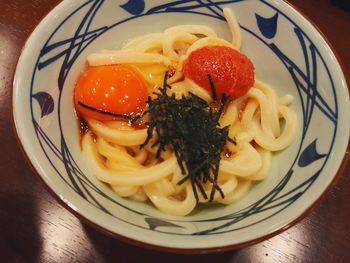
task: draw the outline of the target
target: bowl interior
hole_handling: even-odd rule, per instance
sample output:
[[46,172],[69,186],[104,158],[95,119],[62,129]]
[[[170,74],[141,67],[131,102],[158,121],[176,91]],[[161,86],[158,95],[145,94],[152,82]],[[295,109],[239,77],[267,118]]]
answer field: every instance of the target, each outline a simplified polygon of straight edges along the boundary
[[[64,1],[45,18],[30,37],[19,60],[14,83],[13,112],[18,136],[31,162],[47,185],[70,207],[83,217],[110,232],[145,243],[162,247],[182,249],[208,249],[238,245],[260,239],[284,227],[302,215],[325,191],[334,179],[347,147],[349,135],[349,112],[349,98],[346,83],[340,67],[330,47],[310,23],[286,3],[278,1],[228,1],[200,4],[196,1],[179,2],[173,1],[129,1],[124,5],[117,1]],[[272,169],[267,179],[254,185],[253,189],[241,200],[231,205],[200,206],[187,217],[176,217],[165,215],[148,204],[120,198],[92,175],[81,154],[79,132],[79,126],[73,106],[72,94],[76,79],[86,65],[86,55],[104,49],[118,48],[129,39],[147,33],[160,32],[171,26],[181,24],[200,24],[210,26],[223,38],[230,40],[230,34],[222,13],[222,7],[230,7],[235,13],[240,24],[243,36],[242,51],[254,62],[256,78],[272,86],[279,95],[290,94],[295,98],[291,107],[297,112],[299,129],[298,137],[290,147],[273,155]]]

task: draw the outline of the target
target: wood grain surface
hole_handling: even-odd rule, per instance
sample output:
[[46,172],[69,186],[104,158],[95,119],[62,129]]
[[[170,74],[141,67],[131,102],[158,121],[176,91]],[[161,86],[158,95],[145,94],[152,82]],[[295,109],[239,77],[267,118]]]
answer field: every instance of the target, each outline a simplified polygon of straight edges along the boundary
[[[37,179],[19,149],[11,121],[11,103],[12,81],[17,61],[26,39],[44,16],[61,1],[55,0],[0,0],[0,170],[0,262],[153,262],[258,262],[350,262],[350,164],[346,166],[340,180],[325,200],[310,214],[298,224],[279,235],[253,246],[235,251],[208,255],[188,255],[161,253],[133,246],[106,236],[80,221],[57,202],[45,189]],[[330,0],[289,0],[293,4],[320,28],[339,55],[343,63],[345,75],[350,79],[350,13],[332,5]]]

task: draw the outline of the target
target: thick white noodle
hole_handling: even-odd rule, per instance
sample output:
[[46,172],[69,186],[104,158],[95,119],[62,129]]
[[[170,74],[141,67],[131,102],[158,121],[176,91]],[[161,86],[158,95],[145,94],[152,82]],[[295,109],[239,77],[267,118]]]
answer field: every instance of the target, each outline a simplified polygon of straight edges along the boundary
[[242,39],[240,28],[235,16],[232,10],[228,8],[223,8],[223,12],[226,20],[230,29],[232,37],[232,45],[238,50],[240,50],[241,49]]
[[278,110],[285,122],[284,128],[280,136],[275,138],[265,132],[262,128],[258,117],[254,117],[252,124],[254,132],[254,139],[261,147],[266,149],[270,151],[278,151],[283,149],[290,145],[294,139],[296,135],[298,127],[297,122],[297,116],[295,112],[286,106],[282,105],[279,105]]
[[[152,146],[156,139],[152,138],[151,142],[140,150],[140,146],[147,139],[147,129],[135,129],[120,121],[103,122],[91,119],[86,120],[95,137],[88,131],[83,137],[82,144],[83,153],[94,175],[100,180],[110,185],[113,190],[117,195],[144,202],[149,200],[160,210],[171,215],[182,216],[189,214],[196,207],[196,201],[191,184],[188,180],[179,186],[178,182],[184,177],[171,148],[163,152],[158,160],[155,156],[158,149]],[[249,190],[255,181],[263,180],[268,176],[271,167],[272,151],[279,151],[291,144],[296,135],[298,127],[296,113],[287,106],[293,101],[293,97],[289,94],[278,97],[276,92],[264,83],[257,81],[246,95],[232,101],[227,106],[219,121],[221,127],[229,126],[229,135],[235,142],[227,142],[225,147],[229,154],[221,157],[218,184],[223,192],[224,198],[216,191],[213,202],[229,204],[243,197]],[[189,25],[175,26],[167,29],[162,33],[151,34],[135,38],[129,41],[119,50],[105,50],[88,56],[88,61],[91,66],[106,65],[124,63],[132,64],[143,76],[151,89],[161,86],[165,71],[170,69],[174,72],[167,82],[173,86],[170,91],[178,98],[190,92],[200,97],[209,103],[213,101],[209,93],[192,81],[184,77],[182,73],[183,61],[195,50],[205,46],[226,46],[237,49],[241,48],[242,38],[238,23],[233,12],[225,7],[223,11],[232,35],[231,43],[218,37],[212,29],[205,26]],[[210,197],[212,186],[209,182],[203,185],[207,197]],[[208,202],[197,188],[199,202],[204,203]]]
[[193,210],[196,205],[196,201],[194,197],[192,189],[190,184],[186,184],[186,196],[184,200],[180,200],[172,199],[170,197],[160,193],[160,187],[158,187],[157,182],[153,184],[145,185],[144,190],[147,195],[156,207],[160,210],[166,213],[177,216],[183,216],[189,214]]
[[129,146],[138,145],[142,144],[145,140],[147,136],[147,130],[145,129],[136,130],[128,131],[110,128],[109,126],[105,125],[101,122],[93,119],[87,119],[88,124],[91,129],[96,135],[101,137],[107,141],[110,142],[118,144],[124,146]]
[[108,183],[112,185],[129,186],[136,186],[148,184],[159,180],[168,176],[168,175],[172,174],[176,165],[176,159],[174,155],[172,157],[162,162],[151,167],[130,171],[119,172],[107,169],[102,158],[98,152],[92,136],[90,133],[84,135],[82,143],[83,153],[87,162],[92,169],[93,174],[100,180],[104,182]]
[[87,60],[90,66],[95,66],[108,65],[119,64],[142,63],[146,64],[153,63],[157,63],[164,64],[167,66],[171,65],[172,63],[171,59],[165,56],[159,54],[151,53],[146,53],[130,51],[123,51],[117,52],[94,54],[92,54],[87,57]]

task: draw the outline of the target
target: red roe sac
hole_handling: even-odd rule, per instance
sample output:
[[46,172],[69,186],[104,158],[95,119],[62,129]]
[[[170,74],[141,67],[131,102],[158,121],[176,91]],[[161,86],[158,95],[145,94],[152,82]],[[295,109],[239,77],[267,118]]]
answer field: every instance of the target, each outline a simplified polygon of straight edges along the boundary
[[184,63],[183,71],[184,75],[206,90],[211,94],[211,89],[208,75],[210,75],[213,81],[217,93],[220,97],[224,93],[229,96],[235,98],[245,95],[254,83],[254,67],[251,61],[244,55],[238,51],[232,48],[223,46],[208,46],[192,51]]
[[[146,107],[146,101],[148,94],[148,89],[143,78],[136,73],[130,66],[122,65],[112,65],[108,66],[90,67],[81,74],[76,84],[74,92],[74,100],[76,108],[83,116],[103,121],[114,120],[122,120],[119,118],[101,112],[108,112],[114,114],[125,115],[132,116],[143,111]],[[87,105],[84,108],[81,104]]]

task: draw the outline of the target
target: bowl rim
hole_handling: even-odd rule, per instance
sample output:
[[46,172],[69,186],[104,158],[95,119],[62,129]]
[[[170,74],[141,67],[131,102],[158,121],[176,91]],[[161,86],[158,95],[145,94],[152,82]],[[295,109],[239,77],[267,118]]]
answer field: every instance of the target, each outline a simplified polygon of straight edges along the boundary
[[[248,241],[234,244],[216,247],[188,248],[175,248],[147,243],[113,232],[97,224],[80,213],[70,206],[69,201],[65,200],[61,197],[47,184],[38,171],[31,162],[29,157],[20,138],[17,123],[15,119],[14,106],[14,89],[18,64],[24,49],[28,41],[32,34],[47,16],[57,8],[65,3],[60,2],[47,12],[37,23],[28,35],[20,51],[12,76],[11,103],[10,107],[12,128],[18,145],[23,156],[38,181],[42,184],[49,194],[55,198],[55,200],[76,217],[80,220],[101,233],[124,242],[131,245],[161,252],[180,253],[186,254],[209,253],[219,253],[238,249],[256,244],[271,238],[285,231],[300,222],[322,203],[328,196],[333,188],[339,181],[350,162],[350,137],[348,138],[346,150],[339,165],[338,169],[332,180],[319,197],[312,203],[299,215],[291,221],[277,228],[269,233]],[[316,24],[301,10],[287,0],[282,1],[303,17],[317,32],[326,43],[334,55],[346,82],[349,94],[350,82],[350,76],[344,74],[346,67],[338,53],[326,36]]]

